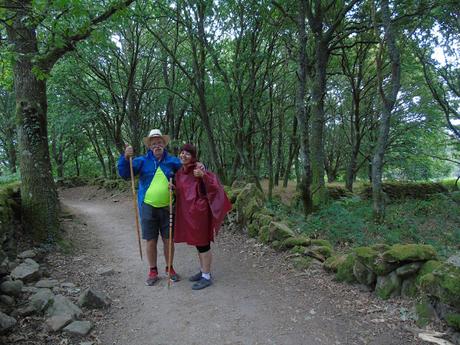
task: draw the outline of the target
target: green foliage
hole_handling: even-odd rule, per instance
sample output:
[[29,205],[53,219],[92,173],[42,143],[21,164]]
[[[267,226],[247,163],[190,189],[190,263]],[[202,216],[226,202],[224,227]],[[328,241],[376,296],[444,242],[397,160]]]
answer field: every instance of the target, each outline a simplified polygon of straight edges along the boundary
[[0,177],[0,185],[5,185],[9,184],[13,182],[18,182],[20,179],[19,173],[14,173],[16,174],[2,175]]
[[288,219],[290,227],[310,238],[325,238],[335,245],[367,246],[376,243],[394,244],[399,243],[421,243],[432,245],[441,257],[446,257],[455,250],[455,244],[460,242],[460,205],[453,200],[448,195],[436,194],[425,200],[410,200],[395,202],[387,206],[387,216],[384,224],[374,224],[372,216],[372,205],[370,201],[361,199],[357,197],[348,198],[333,202],[328,206],[309,216],[305,219],[301,211],[277,203],[275,207],[273,202],[268,206],[275,210],[280,219]]

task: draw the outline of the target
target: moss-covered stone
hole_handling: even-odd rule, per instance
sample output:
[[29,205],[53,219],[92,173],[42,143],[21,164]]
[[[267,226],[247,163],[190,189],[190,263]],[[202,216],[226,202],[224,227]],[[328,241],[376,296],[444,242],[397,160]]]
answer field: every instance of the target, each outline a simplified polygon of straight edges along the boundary
[[228,198],[233,205],[236,202],[237,198],[241,192],[242,189],[240,188],[226,188],[224,187],[226,193]]
[[383,257],[384,261],[392,263],[396,262],[415,261],[425,261],[435,259],[437,256],[435,249],[431,245],[413,244],[395,244],[387,251],[383,253]]
[[427,301],[422,301],[416,305],[416,313],[417,317],[416,324],[420,327],[424,327],[429,324],[434,317],[435,315],[435,311],[431,304]]
[[429,260],[424,263],[420,269],[417,275],[416,282],[417,286],[420,286],[422,277],[428,274],[431,274],[434,270],[442,265],[442,262],[435,260]]
[[300,270],[304,270],[309,268],[312,261],[312,259],[308,257],[304,257],[300,256],[302,257],[294,257],[292,261],[295,268]]
[[276,222],[272,221],[269,226],[270,231],[269,229],[270,234],[269,237],[270,241],[272,241],[277,240],[282,241],[288,238],[296,236],[295,232],[285,224],[280,222]]
[[413,277],[407,277],[409,278],[403,280],[401,288],[401,295],[405,297],[412,298],[416,297],[418,295],[418,291],[416,283],[416,278],[412,276]]
[[379,244],[371,247],[358,247],[353,250],[357,260],[371,270],[378,276],[382,276],[386,275],[395,269],[398,266],[395,264],[389,263],[383,260],[383,253],[389,249],[389,246]]
[[248,231],[248,236],[252,238],[254,238],[258,237],[259,233],[259,226],[254,223],[250,223],[247,227]]
[[368,267],[372,267],[374,263],[375,260],[379,254],[380,253],[376,250],[370,247],[356,247],[358,248],[354,248],[353,252],[355,253],[356,257],[360,262]]
[[252,222],[256,224],[260,227],[267,225],[268,225],[274,220],[272,216],[268,214],[265,213],[265,210],[267,209],[263,209],[253,214],[252,218]]
[[315,246],[323,246],[328,247],[332,249],[333,249],[333,247],[331,243],[329,241],[321,239],[312,239],[310,245]]
[[456,313],[454,313],[446,315],[445,319],[448,325],[458,331],[460,331],[460,314]]
[[332,250],[330,247],[326,246],[318,246],[314,245],[316,246],[310,246],[305,248],[305,254],[309,256],[317,259],[322,262],[326,261],[326,259],[332,256]]
[[411,263],[403,265],[396,269],[396,274],[401,277],[404,278],[409,277],[407,276],[415,275],[419,270],[423,264],[423,262],[411,262]]
[[346,260],[347,256],[348,255],[336,255],[330,257],[323,263],[323,267],[326,271],[336,273],[338,269],[338,266],[344,262]]
[[237,213],[237,219],[240,223],[249,224],[251,221],[253,214],[262,209],[264,202],[264,197],[261,191],[252,183],[249,183],[242,187],[234,203],[234,208]]
[[458,311],[460,308],[460,268],[459,268],[447,263],[442,263],[431,272],[432,273],[420,274],[417,278],[417,282],[420,289],[425,293],[435,298],[441,302],[457,309]]
[[336,280],[340,282],[345,282],[352,283],[356,281],[356,279],[353,273],[353,268],[356,258],[354,254],[348,254],[345,259],[337,264],[337,272],[335,276]]
[[377,282],[376,286],[375,291],[378,296],[383,299],[387,299],[391,297],[395,297],[400,295],[401,291],[402,279],[394,272],[392,272],[386,276],[380,276],[377,278]]
[[305,248],[302,246],[294,246],[294,247],[290,249],[290,253],[295,254],[299,254],[303,255],[305,251]]
[[266,243],[266,244],[270,242],[270,233],[269,226],[267,225],[262,227],[261,227],[259,231],[259,239],[262,243]]
[[450,305],[454,307],[458,310],[460,310],[460,268],[459,268],[447,263],[443,263],[443,264],[434,270],[432,274],[434,275],[439,292],[437,296],[441,302]]
[[291,248],[295,246],[306,246],[310,245],[311,241],[310,239],[304,236],[298,236],[296,237],[290,237],[284,240],[283,239],[282,246],[283,248],[287,248],[287,249]]
[[363,264],[358,260],[355,260],[355,262],[353,268],[353,273],[358,283],[363,284],[367,286],[373,286],[376,280],[376,275],[373,271]]

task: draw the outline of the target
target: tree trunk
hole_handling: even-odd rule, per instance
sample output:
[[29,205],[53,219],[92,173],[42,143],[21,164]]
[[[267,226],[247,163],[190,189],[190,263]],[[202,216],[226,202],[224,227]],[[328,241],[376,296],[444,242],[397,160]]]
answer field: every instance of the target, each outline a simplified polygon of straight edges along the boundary
[[38,80],[33,72],[32,58],[38,52],[36,33],[33,29],[25,26],[29,21],[31,5],[29,1],[23,1],[23,5],[17,10],[14,24],[7,28],[8,37],[16,54],[13,67],[16,102],[16,112],[18,128],[18,142],[21,177],[21,201],[23,228],[32,234],[33,238],[38,241],[53,240],[59,232],[59,224],[58,220],[59,206],[57,191],[52,177],[47,132],[47,105],[46,84],[45,80]]
[[73,153],[75,166],[76,172],[76,176],[80,176],[80,166],[78,156],[77,150],[75,150],[74,155]]
[[296,115],[300,133],[300,152],[302,167],[300,174],[297,174],[297,179],[299,183],[299,175],[301,176],[300,185],[298,185],[301,192],[305,215],[311,213],[313,208],[311,196],[311,163],[309,149],[309,133],[308,129],[309,125],[309,121],[305,105],[307,67],[306,62],[306,46],[307,40],[305,23],[306,11],[306,5],[305,0],[299,0],[299,13],[298,20],[299,42],[298,69],[298,78],[296,98]]
[[283,142],[284,119],[284,111],[281,111],[279,117],[279,122],[277,146],[277,157],[276,170],[275,174],[274,181],[275,186],[278,186],[280,177],[282,174],[282,170],[284,165]]
[[400,87],[400,57],[399,50],[396,44],[396,40],[390,13],[388,0],[382,0],[381,4],[382,18],[387,45],[391,68],[390,91],[389,95],[387,96],[384,89],[383,66],[382,60],[383,42],[381,42],[380,50],[376,58],[379,92],[382,103],[382,113],[380,121],[379,135],[372,162],[372,185],[373,207],[374,219],[378,222],[383,222],[385,215],[385,205],[384,194],[382,188],[382,180],[384,160],[384,156],[388,141],[391,115],[395,105]]
[[326,71],[329,55],[328,48],[326,44],[320,40],[317,40],[315,50],[315,71],[312,88],[312,117],[311,140],[311,166],[312,184],[311,184],[313,208],[318,208],[325,204],[327,200],[327,191],[324,179],[325,170],[324,163],[325,159],[324,146],[324,97],[326,89]]

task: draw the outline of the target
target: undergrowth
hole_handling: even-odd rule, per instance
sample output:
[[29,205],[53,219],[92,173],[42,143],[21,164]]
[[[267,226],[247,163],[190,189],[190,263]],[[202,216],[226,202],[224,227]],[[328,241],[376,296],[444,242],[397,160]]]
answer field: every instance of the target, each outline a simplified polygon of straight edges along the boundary
[[424,200],[408,200],[396,202],[387,205],[385,223],[376,225],[372,217],[372,202],[355,196],[335,201],[319,211],[305,218],[301,209],[289,207],[275,199],[266,205],[294,229],[298,232],[312,238],[323,238],[329,240],[337,247],[362,246],[378,243],[394,244],[399,243],[420,243],[433,245],[441,256],[447,256],[460,248],[460,204],[451,199],[448,195],[436,194]]

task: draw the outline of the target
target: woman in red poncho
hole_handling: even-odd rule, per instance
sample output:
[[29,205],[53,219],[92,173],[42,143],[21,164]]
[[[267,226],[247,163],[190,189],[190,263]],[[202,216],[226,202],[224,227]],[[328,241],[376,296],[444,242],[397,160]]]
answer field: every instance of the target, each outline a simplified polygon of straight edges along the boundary
[[193,282],[192,289],[199,290],[207,287],[211,285],[212,281],[210,272],[211,268],[212,256],[210,244],[222,223],[225,216],[231,208],[231,204],[228,199],[216,175],[208,171],[204,171],[196,167],[196,148],[190,144],[185,144],[181,149],[179,157],[182,163],[182,167],[177,172],[175,177],[176,210],[174,240],[177,244],[183,242],[197,247],[200,264],[200,272],[188,279]]

